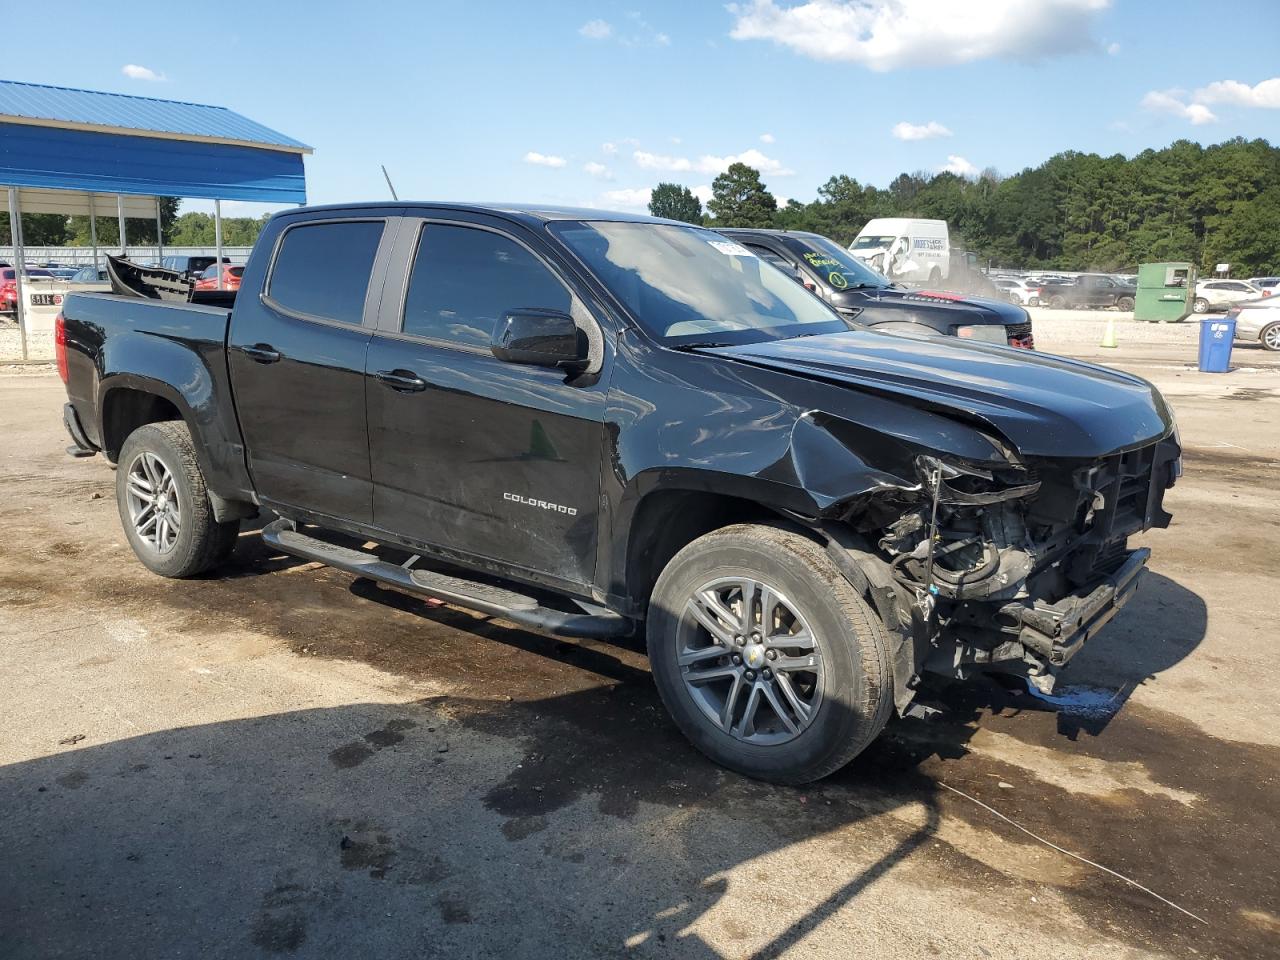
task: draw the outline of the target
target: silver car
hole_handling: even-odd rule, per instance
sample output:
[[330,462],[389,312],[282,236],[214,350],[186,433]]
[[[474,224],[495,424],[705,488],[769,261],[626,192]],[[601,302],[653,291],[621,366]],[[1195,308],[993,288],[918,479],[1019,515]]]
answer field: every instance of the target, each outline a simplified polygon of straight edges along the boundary
[[1227,318],[1236,320],[1235,335],[1236,340],[1260,342],[1264,348],[1270,351],[1280,351],[1280,295],[1232,305],[1227,312]]

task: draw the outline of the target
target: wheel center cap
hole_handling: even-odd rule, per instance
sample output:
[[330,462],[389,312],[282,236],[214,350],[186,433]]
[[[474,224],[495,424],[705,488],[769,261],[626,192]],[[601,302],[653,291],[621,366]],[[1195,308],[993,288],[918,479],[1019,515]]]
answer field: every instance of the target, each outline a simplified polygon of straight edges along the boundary
[[157,509],[161,511],[167,510],[168,499],[166,494],[161,494],[157,500]]
[[745,665],[753,669],[759,668],[765,661],[765,648],[763,644],[752,644],[745,647],[743,653],[743,660]]

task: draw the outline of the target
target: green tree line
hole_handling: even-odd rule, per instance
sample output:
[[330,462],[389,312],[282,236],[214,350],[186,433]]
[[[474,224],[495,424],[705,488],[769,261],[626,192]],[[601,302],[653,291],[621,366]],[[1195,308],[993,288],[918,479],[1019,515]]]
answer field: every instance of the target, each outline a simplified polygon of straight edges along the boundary
[[[92,239],[89,217],[85,216],[71,216],[27,213],[22,215],[24,242],[29,246],[90,246]],[[212,246],[215,242],[214,218],[208,214],[192,212],[177,214],[179,200],[175,198],[160,198],[160,218],[164,244],[168,246]],[[239,217],[223,218],[223,243],[228,246],[249,246],[255,242],[269,215],[259,218]],[[154,218],[142,219],[129,218],[126,224],[127,239],[130,244],[154,245],[156,241],[156,223]],[[96,223],[97,241],[106,247],[119,244],[118,218],[112,216],[98,216]],[[0,246],[12,243],[8,212],[0,214]]]
[[677,184],[665,184],[654,190],[654,215],[672,216],[672,200],[680,190],[678,219],[715,226],[765,226],[819,232],[846,246],[871,218],[907,216],[947,220],[954,240],[999,267],[1115,271],[1154,261],[1191,261],[1205,272],[1226,261],[1236,276],[1280,273],[1280,149],[1263,140],[1235,139],[1207,147],[1185,140],[1129,158],[1071,151],[1057,154],[1038,166],[1004,178],[992,169],[970,179],[950,173],[902,173],[883,189],[842,174],[831,177],[808,204],[793,200],[780,209],[754,169],[738,163],[715,179],[708,211],[691,210],[692,194]]

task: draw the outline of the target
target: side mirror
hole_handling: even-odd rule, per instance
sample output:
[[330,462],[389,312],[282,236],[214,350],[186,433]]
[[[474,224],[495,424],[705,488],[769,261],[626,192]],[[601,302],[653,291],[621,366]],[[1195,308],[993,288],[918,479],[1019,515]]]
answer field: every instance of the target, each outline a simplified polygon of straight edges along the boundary
[[584,369],[588,362],[588,345],[586,336],[569,315],[556,311],[537,308],[519,308],[503,314],[492,334],[490,348],[495,357],[506,362],[564,369],[570,371]]

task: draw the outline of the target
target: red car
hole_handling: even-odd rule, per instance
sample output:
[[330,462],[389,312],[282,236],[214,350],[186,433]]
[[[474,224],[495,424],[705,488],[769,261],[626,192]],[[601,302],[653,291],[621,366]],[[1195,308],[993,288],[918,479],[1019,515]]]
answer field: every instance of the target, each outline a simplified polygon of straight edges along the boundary
[[[209,265],[200,275],[194,286],[195,291],[210,291],[219,290],[217,276],[218,265],[214,263]],[[223,290],[235,291],[239,289],[244,268],[243,266],[234,266],[223,263],[222,267],[223,271]]]
[[[16,313],[17,292],[16,269],[12,267],[0,268],[0,312],[9,313]],[[54,279],[54,275],[50,271],[43,269],[29,269],[24,272],[24,278]]]

